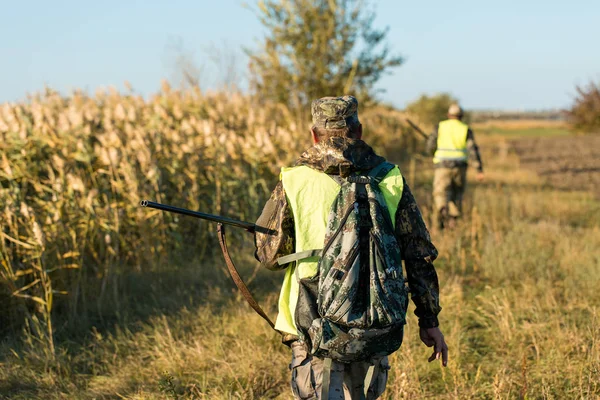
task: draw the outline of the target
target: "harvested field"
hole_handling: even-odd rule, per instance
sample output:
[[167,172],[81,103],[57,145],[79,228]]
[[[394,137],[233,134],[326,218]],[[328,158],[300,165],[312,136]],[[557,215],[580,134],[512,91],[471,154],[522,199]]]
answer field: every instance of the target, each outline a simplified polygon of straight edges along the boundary
[[558,189],[575,190],[584,190],[593,192],[600,197],[600,135],[591,135],[587,136],[551,137],[529,138],[512,141],[513,148],[519,157],[521,167],[533,170],[549,184]]

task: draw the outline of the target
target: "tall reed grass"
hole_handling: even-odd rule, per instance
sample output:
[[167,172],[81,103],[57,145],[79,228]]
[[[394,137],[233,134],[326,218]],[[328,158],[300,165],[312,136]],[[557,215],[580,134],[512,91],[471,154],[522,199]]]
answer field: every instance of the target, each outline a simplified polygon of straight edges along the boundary
[[99,92],[93,98],[79,92],[65,98],[50,90],[32,97],[27,104],[3,105],[0,114],[0,210],[2,279],[12,297],[26,299],[25,303],[12,300],[2,313],[3,327],[34,321],[41,315],[45,341],[52,346],[51,312],[64,295],[69,299],[61,305],[75,318],[90,301],[102,304],[109,296],[118,307],[118,279],[126,271],[146,272],[169,267],[171,255],[192,250],[197,254],[211,255],[214,244],[207,225],[194,220],[139,209],[139,200],[145,198],[244,219],[254,218],[276,172],[274,167],[288,160],[290,148],[302,145],[291,136],[293,129],[278,123],[285,120],[285,111],[256,109],[238,94],[204,95],[198,91],[182,92],[171,90],[165,83],[162,93],[147,101],[138,96]]
[[[31,97],[26,103],[0,105],[0,295],[1,299],[0,334],[17,334],[24,328],[54,353],[53,315],[58,312],[64,320],[80,322],[85,318],[101,318],[106,309],[117,310],[123,306],[122,281],[131,273],[142,274],[159,271],[170,271],[190,257],[212,260],[215,247],[211,225],[201,221],[139,208],[138,203],[143,198],[246,220],[255,219],[276,181],[279,167],[290,163],[309,143],[309,120],[302,126],[292,118],[289,111],[277,105],[254,107],[253,100],[238,93],[203,93],[197,89],[183,92],[172,89],[164,82],[161,92],[147,100],[134,94],[100,91],[92,96],[77,91],[66,97],[50,89]],[[380,148],[388,137],[396,135],[396,147],[386,148],[398,157],[417,142],[409,136],[402,136],[403,125],[394,110],[381,108],[364,114],[379,129],[366,132]]]

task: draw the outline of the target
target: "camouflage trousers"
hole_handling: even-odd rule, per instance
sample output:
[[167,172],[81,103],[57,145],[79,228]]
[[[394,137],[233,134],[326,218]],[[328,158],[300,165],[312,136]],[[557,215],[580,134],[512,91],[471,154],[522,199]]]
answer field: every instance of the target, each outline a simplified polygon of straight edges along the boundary
[[[347,364],[333,361],[331,368],[329,399],[321,399],[323,371],[323,360],[312,356],[301,342],[297,341],[291,344],[292,352],[292,360],[290,367],[292,374],[291,384],[293,393],[295,399],[341,400],[355,400],[363,398],[365,380],[370,363],[362,362]],[[375,361],[378,366],[369,388],[366,400],[378,399],[386,388],[389,366],[388,359],[385,357]]]
[[433,199],[436,213],[442,213],[452,218],[459,218],[462,214],[462,201],[466,186],[467,166],[458,166],[450,168],[436,168],[434,172],[433,191]]

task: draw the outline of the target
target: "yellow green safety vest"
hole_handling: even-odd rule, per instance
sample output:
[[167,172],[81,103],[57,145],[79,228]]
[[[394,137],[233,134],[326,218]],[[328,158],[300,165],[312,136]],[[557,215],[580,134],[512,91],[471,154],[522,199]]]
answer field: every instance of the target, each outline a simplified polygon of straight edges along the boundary
[[[288,203],[293,215],[295,226],[295,252],[317,249],[323,248],[327,225],[327,221],[331,206],[339,192],[340,188],[339,184],[326,174],[306,166],[282,168],[281,179]],[[287,269],[280,294],[278,306],[279,311],[275,325],[275,329],[285,333],[297,334],[294,316],[299,293],[298,279],[313,277],[317,272],[318,256],[297,261]],[[395,216],[403,190],[403,179],[398,167],[394,167],[386,176],[379,185],[385,199],[392,220],[395,225]]]
[[468,125],[457,119],[449,119],[439,123],[438,131],[437,146],[433,161],[436,164],[442,161],[467,161],[468,159],[467,145],[466,145],[468,130]]

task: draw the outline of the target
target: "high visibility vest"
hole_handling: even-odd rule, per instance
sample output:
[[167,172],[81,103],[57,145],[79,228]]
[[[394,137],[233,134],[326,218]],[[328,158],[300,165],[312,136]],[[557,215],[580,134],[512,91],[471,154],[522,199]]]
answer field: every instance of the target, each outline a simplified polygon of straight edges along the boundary
[[468,130],[468,125],[456,119],[449,119],[439,123],[438,131],[437,146],[433,161],[436,164],[442,161],[467,161],[468,159],[467,145],[466,145]]
[[[340,188],[339,184],[326,174],[305,166],[282,168],[281,179],[288,203],[294,217],[295,241],[295,252],[323,248],[328,218],[331,206],[339,192]],[[318,271],[318,257],[312,257],[297,261],[287,269],[280,294],[278,306],[279,311],[275,325],[275,329],[286,333],[297,334],[294,316],[299,293],[298,279],[315,276]],[[394,167],[386,176],[379,185],[385,199],[392,220],[395,225],[395,216],[403,190],[403,179],[398,167]]]

